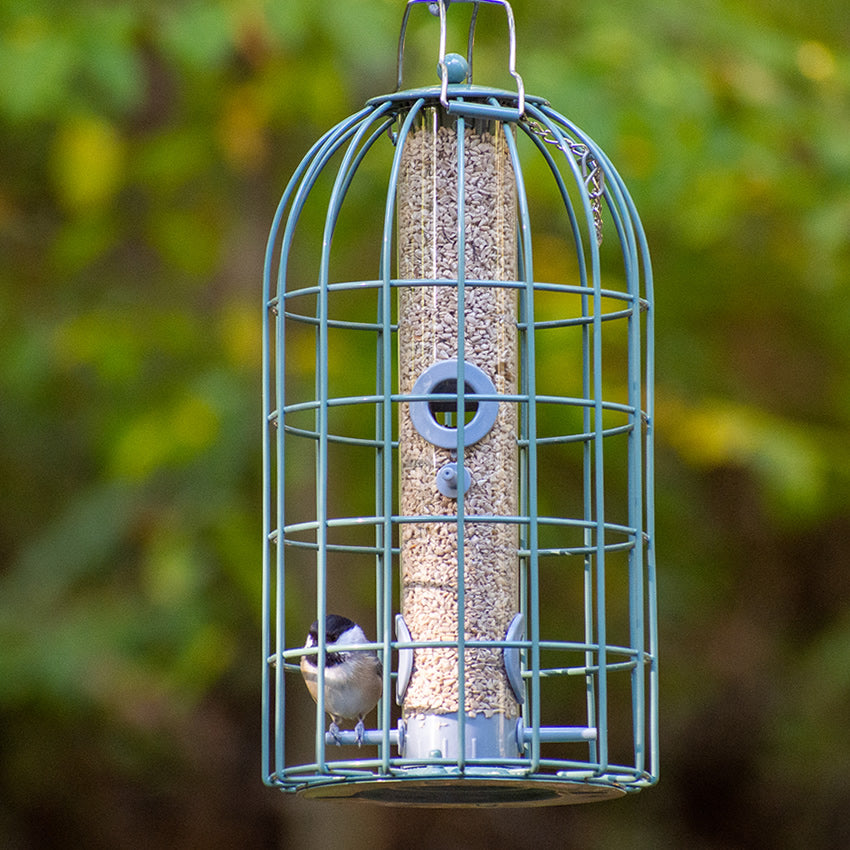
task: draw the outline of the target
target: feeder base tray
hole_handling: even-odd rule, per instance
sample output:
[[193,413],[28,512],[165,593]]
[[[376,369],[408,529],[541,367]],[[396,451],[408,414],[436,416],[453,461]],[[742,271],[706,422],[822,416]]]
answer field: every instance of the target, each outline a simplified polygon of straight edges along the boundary
[[431,807],[542,806],[575,804],[619,798],[627,793],[622,787],[578,782],[519,779],[404,779],[388,778],[325,783],[310,786],[297,792],[299,796],[309,799],[345,799],[392,805]]

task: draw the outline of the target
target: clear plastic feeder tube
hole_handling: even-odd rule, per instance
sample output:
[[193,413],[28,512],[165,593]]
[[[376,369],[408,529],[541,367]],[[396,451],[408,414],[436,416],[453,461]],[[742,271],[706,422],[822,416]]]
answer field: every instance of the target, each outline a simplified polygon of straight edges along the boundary
[[[463,134],[463,169],[458,168],[458,121],[437,105],[424,107],[404,141],[397,197],[399,288],[398,330],[400,391],[410,395],[419,379],[433,364],[460,359],[484,372],[498,394],[517,394],[517,289],[492,283],[517,279],[517,231],[516,186],[505,135],[513,127],[494,120],[465,120]],[[406,517],[445,517],[401,524],[401,610],[413,641],[458,641],[459,603],[458,534],[462,527],[464,640],[503,640],[518,607],[518,525],[514,522],[473,519],[477,517],[516,517],[518,510],[517,404],[500,400],[494,423],[483,437],[467,440],[460,458],[456,444],[446,448],[426,439],[411,419],[409,403],[400,405],[400,513]],[[450,730],[460,711],[458,653],[454,647],[418,648],[401,712],[407,725],[405,756],[416,758],[439,753],[449,759],[457,754],[457,739]],[[520,709],[505,674],[501,647],[465,647],[464,656],[466,756],[517,756],[512,730]],[[445,495],[438,485],[440,471],[452,462],[469,473],[470,484],[461,498],[465,523],[458,520],[458,499]],[[432,401],[428,411],[442,428],[458,428],[457,403]],[[483,402],[465,399],[465,420],[468,425]],[[457,392],[457,378],[432,387],[431,392]],[[458,225],[459,202],[464,210],[462,239]],[[464,306],[459,340],[458,315],[459,296]],[[467,394],[481,391],[465,381]]]

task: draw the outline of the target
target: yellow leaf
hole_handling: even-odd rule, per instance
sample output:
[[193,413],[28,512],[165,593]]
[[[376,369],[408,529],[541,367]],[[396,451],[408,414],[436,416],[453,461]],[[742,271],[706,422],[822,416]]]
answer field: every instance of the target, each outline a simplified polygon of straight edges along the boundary
[[220,421],[218,413],[206,399],[196,395],[188,395],[169,409],[151,411],[130,422],[118,439],[112,451],[112,469],[115,476],[139,481],[147,479],[162,468],[183,466],[194,460],[212,445],[218,437]]
[[823,82],[835,76],[836,70],[836,63],[834,55],[828,47],[819,41],[807,41],[802,43],[798,49],[796,57],[797,65],[801,73],[806,77],[816,82]]
[[62,202],[73,211],[82,211],[103,206],[111,200],[123,182],[125,167],[125,144],[115,127],[101,118],[90,116],[77,116],[61,127],[54,141],[52,156],[52,172],[56,190]]

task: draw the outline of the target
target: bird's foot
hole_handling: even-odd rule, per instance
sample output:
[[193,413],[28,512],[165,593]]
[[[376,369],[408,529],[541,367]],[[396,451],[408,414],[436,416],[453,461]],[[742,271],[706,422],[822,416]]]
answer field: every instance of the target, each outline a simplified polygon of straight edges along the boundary
[[340,737],[340,731],[338,726],[336,722],[332,721],[329,727],[329,732],[337,746],[342,746],[342,741]]
[[358,747],[362,747],[365,729],[362,717],[359,718],[355,727],[356,742]]

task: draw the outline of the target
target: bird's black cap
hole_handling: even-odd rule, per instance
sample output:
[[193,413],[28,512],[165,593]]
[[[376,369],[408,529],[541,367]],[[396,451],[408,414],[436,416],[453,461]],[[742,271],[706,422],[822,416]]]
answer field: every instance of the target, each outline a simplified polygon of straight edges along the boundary
[[[332,643],[338,639],[342,634],[356,624],[353,621],[343,616],[334,614],[330,614],[326,616],[325,627],[325,635],[327,643]],[[318,642],[318,620],[311,625],[309,634]]]

